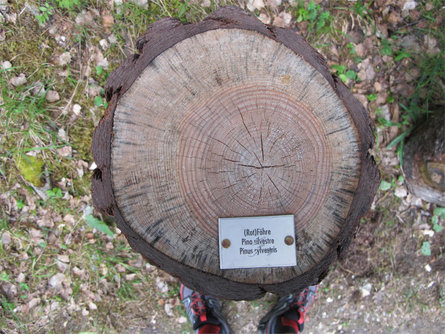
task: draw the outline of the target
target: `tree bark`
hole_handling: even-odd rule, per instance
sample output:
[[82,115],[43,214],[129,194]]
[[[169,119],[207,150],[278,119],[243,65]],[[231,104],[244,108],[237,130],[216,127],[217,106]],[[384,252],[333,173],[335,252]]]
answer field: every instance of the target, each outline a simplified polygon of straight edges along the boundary
[[[283,295],[298,291],[321,280],[328,273],[329,265],[343,253],[349,244],[358,221],[369,208],[379,184],[379,174],[373,158],[368,152],[373,146],[373,135],[369,118],[363,107],[336,77],[331,76],[323,58],[294,31],[266,25],[238,8],[224,7],[199,23],[184,25],[173,19],[163,19],[148,27],[146,33],[136,42],[140,53],[127,59],[108,79],[106,89],[109,106],[94,135],[92,148],[97,167],[93,177],[93,200],[97,209],[115,217],[116,222],[134,249],[144,255],[150,262],[180,279],[187,285],[203,293],[227,299],[256,299],[268,291]],[[291,214],[295,215],[297,266],[287,267],[223,270],[219,269],[217,221],[222,217],[276,215]]]
[[441,112],[436,114],[430,115],[429,119],[416,128],[407,140],[404,148],[403,161],[403,169],[406,183],[410,192],[416,196],[424,200],[441,206],[445,206],[445,113]]

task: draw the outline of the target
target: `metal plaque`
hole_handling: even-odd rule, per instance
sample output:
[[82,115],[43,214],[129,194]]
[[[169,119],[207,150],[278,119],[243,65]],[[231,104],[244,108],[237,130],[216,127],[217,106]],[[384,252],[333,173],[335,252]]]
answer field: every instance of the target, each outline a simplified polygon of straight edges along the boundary
[[294,215],[281,215],[279,216],[239,217],[235,218],[219,218],[218,224],[219,230],[220,269],[253,268],[297,266],[296,253],[294,219]]

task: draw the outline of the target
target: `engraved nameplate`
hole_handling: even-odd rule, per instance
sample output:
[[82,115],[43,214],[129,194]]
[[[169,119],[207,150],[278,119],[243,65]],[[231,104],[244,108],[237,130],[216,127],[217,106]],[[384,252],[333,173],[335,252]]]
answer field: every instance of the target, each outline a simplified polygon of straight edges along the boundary
[[220,269],[252,268],[297,266],[294,223],[294,215],[281,215],[279,216],[238,217],[236,218],[219,218],[218,224],[219,230]]

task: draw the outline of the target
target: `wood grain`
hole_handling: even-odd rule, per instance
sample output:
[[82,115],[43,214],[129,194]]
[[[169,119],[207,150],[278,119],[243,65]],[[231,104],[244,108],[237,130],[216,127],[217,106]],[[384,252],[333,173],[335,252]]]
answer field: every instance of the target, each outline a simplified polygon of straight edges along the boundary
[[[192,25],[183,25],[172,19],[162,20],[151,26],[138,43],[142,55],[131,57],[109,77],[107,95],[111,102],[106,114],[95,133],[93,152],[98,168],[93,181],[93,195],[97,209],[113,215],[133,247],[154,263],[202,292],[231,299],[254,299],[269,291],[284,294],[297,291],[320,280],[327,272],[329,264],[347,248],[357,221],[369,208],[379,182],[378,170],[368,151],[374,143],[368,116],[363,108],[343,85],[331,77],[323,60],[301,37],[289,30],[266,26],[237,8],[223,8],[202,22]],[[221,217],[267,215],[271,214],[295,214],[298,265],[294,267],[234,270],[219,270],[217,220]]]

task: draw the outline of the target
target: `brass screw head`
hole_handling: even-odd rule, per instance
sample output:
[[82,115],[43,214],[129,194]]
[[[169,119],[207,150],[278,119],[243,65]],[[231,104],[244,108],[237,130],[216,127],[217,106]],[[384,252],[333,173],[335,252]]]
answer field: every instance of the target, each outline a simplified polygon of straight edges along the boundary
[[285,241],[284,239],[286,245],[292,245],[294,242],[294,238],[291,236],[289,235],[285,237]]
[[222,242],[222,247],[225,248],[229,248],[231,244],[230,240],[228,239],[224,239]]

